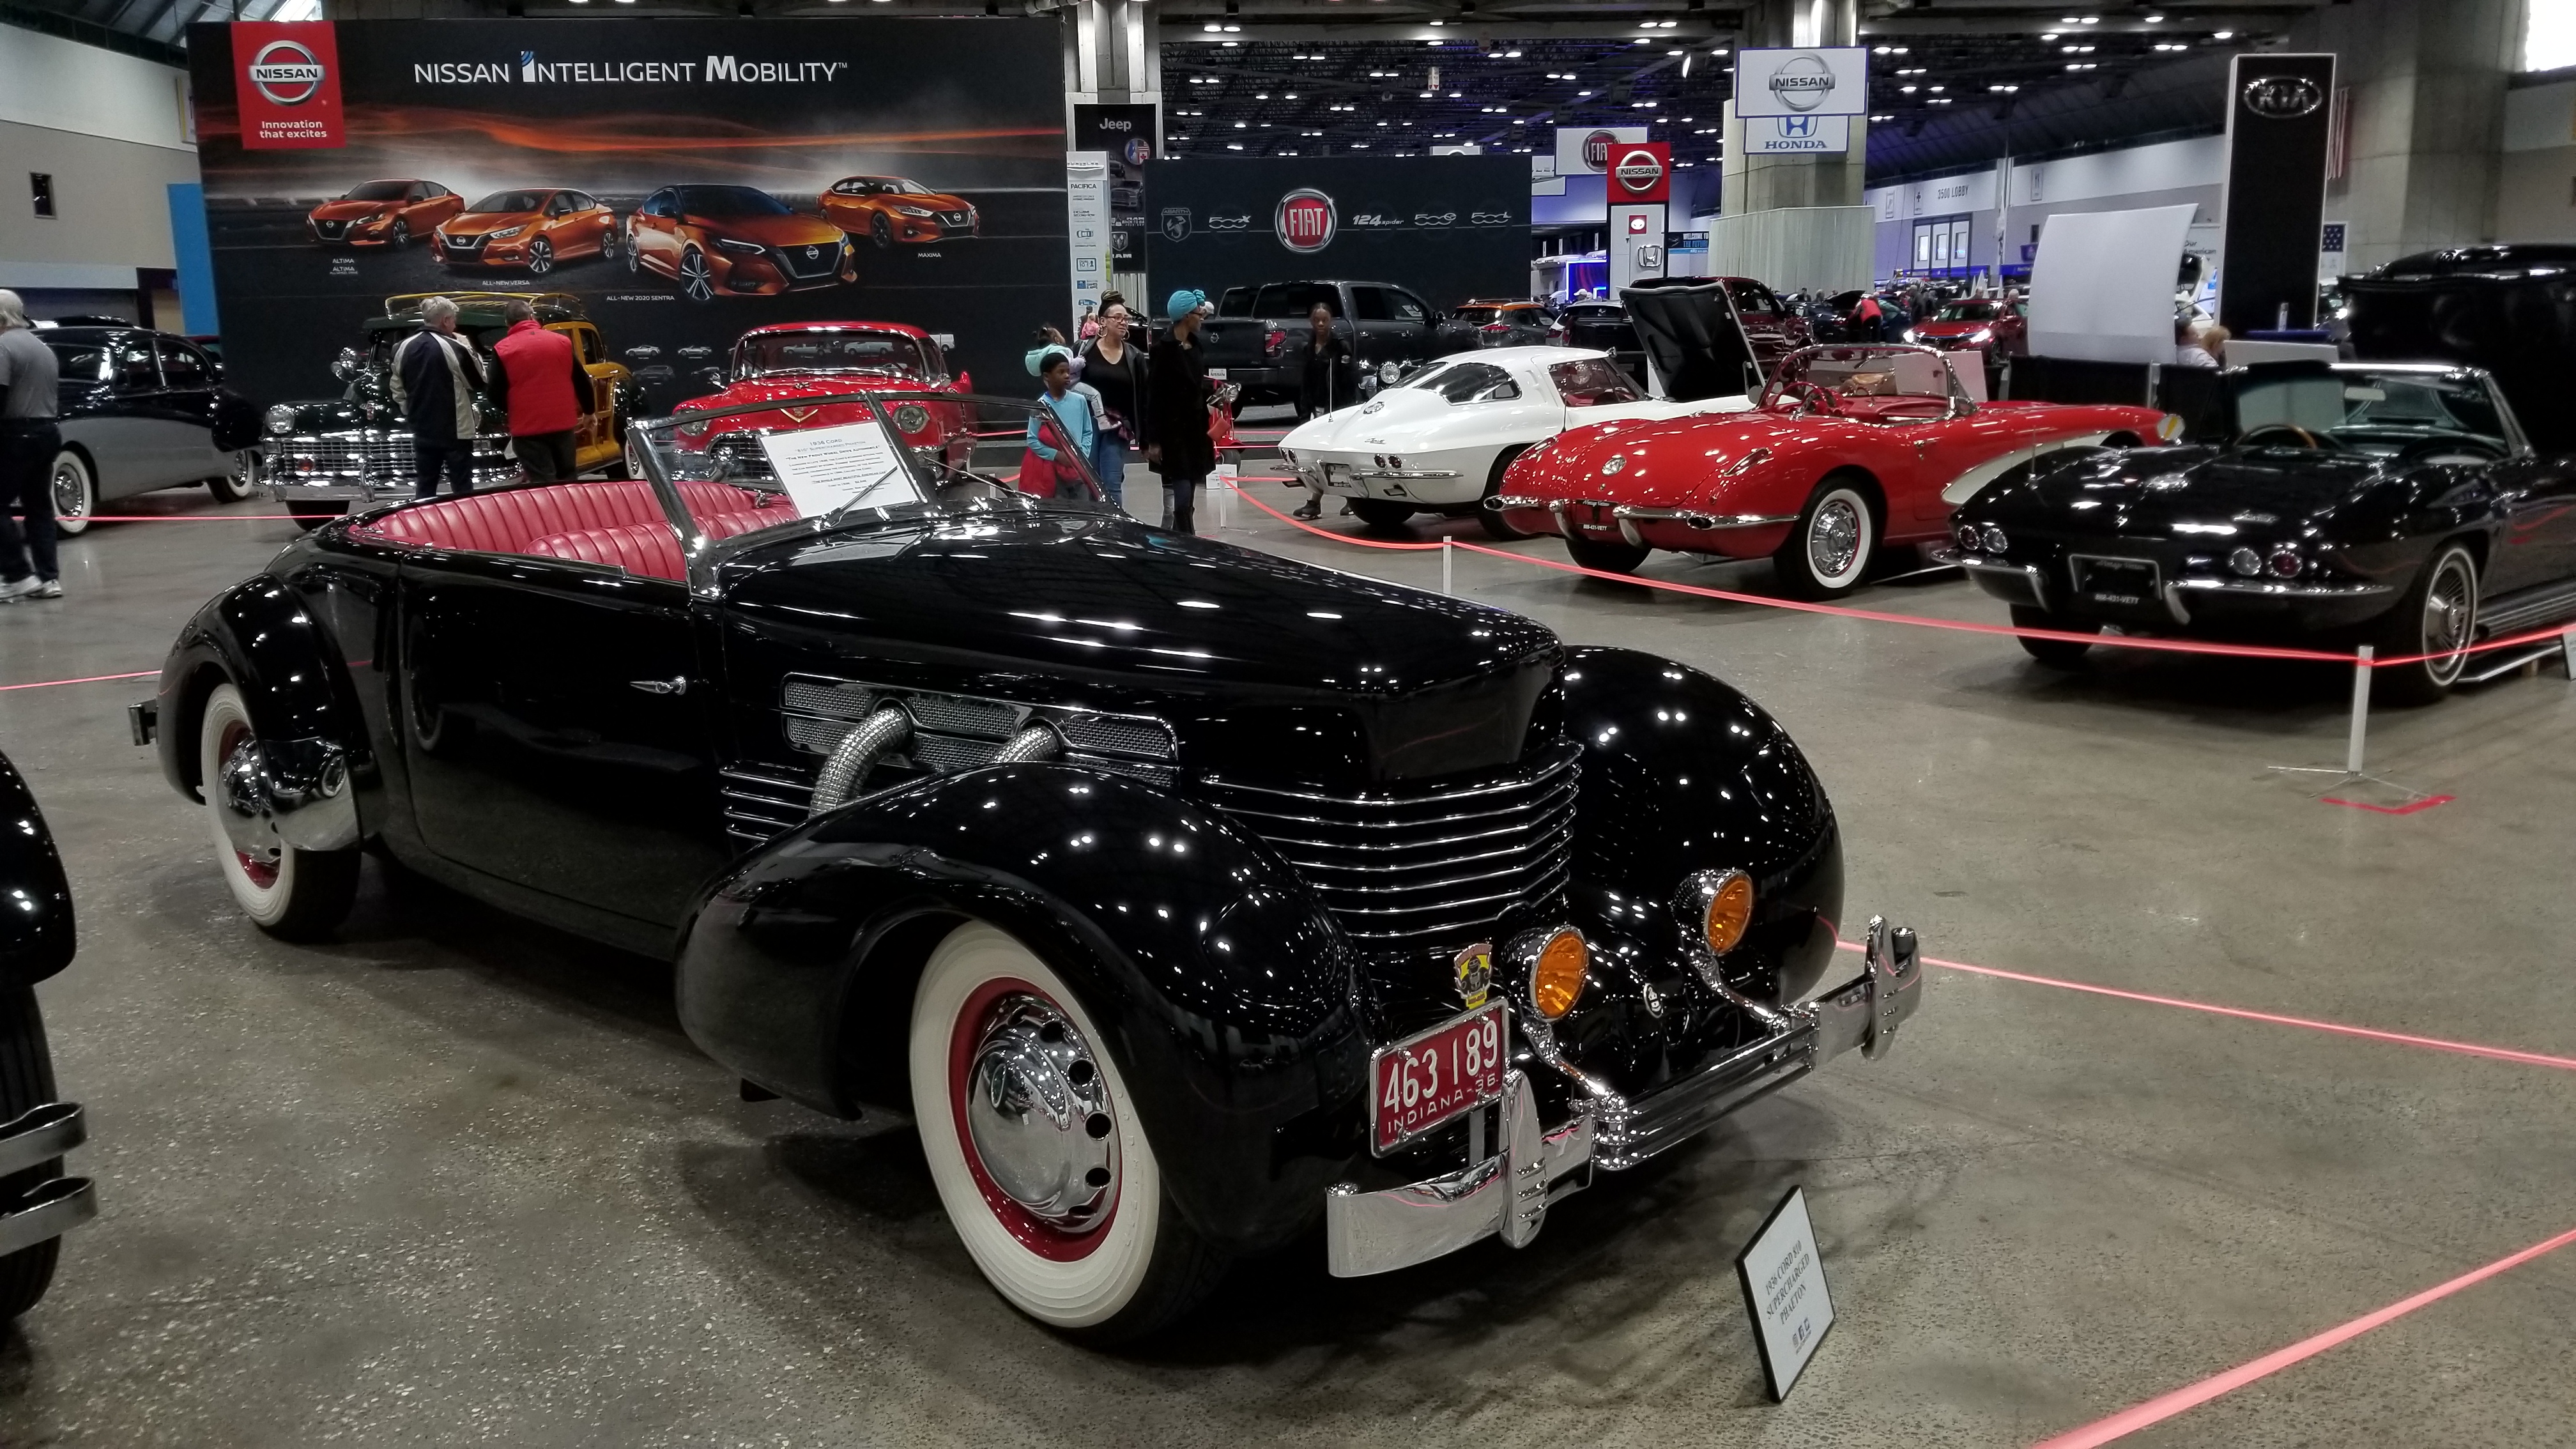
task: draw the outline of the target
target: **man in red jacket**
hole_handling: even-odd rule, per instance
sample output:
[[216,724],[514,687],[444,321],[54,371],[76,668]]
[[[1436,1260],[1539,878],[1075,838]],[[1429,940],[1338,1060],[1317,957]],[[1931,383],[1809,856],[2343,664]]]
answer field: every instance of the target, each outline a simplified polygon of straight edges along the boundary
[[581,364],[570,337],[541,327],[529,302],[514,298],[503,306],[508,332],[492,349],[501,365],[492,381],[492,390],[506,410],[513,451],[529,482],[567,481],[576,475],[576,433],[592,399],[592,381]]

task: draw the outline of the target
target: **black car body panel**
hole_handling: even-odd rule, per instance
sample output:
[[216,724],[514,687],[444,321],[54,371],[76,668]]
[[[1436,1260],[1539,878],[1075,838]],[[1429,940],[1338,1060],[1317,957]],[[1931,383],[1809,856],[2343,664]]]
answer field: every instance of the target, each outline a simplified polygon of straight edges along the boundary
[[2343,277],[2353,355],[2362,360],[2400,362],[2440,360],[2484,368],[2494,376],[2539,451],[2551,455],[2576,452],[2576,415],[2565,406],[2565,380],[2576,367],[2576,243],[2511,243],[2463,247],[2404,257],[2363,275]]
[[60,973],[75,956],[77,939],[72,899],[62,861],[34,797],[11,760],[0,755],[0,896],[6,896],[8,909],[0,911],[0,987],[22,988]]

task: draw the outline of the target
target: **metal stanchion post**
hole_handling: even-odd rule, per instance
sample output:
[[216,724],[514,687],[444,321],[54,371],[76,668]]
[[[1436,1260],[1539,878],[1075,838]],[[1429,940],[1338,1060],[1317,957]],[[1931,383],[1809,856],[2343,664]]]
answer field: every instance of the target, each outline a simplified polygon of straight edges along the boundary
[[2355,666],[2351,702],[2351,714],[2345,771],[2349,776],[2363,775],[2366,728],[2373,667],[2374,647],[2368,643],[2359,646]]
[[1444,595],[1454,596],[1454,553],[1453,540],[1445,537],[1441,541],[1442,567],[1441,573],[1442,579],[1441,590]]

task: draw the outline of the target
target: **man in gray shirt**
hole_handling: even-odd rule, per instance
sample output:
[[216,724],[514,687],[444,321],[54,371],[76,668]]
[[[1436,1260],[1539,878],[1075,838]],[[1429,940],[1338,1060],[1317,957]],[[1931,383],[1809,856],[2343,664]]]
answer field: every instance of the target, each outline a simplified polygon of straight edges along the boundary
[[[36,337],[18,294],[0,288],[0,605],[24,598],[61,598],[50,475],[61,444],[57,423],[59,366],[53,351]],[[24,513],[24,534],[9,515],[12,508]]]

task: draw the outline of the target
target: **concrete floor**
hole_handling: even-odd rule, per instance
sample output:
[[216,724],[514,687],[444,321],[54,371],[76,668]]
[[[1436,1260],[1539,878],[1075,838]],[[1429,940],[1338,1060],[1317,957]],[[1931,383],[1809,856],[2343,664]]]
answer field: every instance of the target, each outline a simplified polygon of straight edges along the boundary
[[[2248,1360],[2576,1226],[2568,1073],[1935,970],[1926,1007],[1888,1060],[1845,1059],[1656,1165],[1568,1201],[1526,1252],[1490,1245],[1387,1278],[1333,1281],[1317,1244],[1238,1268],[1218,1299],[1168,1338],[1113,1357],[1071,1349],[1013,1315],[983,1287],[944,1221],[910,1133],[851,1129],[773,1102],[750,1107],[677,1030],[664,970],[374,875],[338,945],[297,949],[261,937],[229,905],[202,824],[123,735],[141,680],[0,693],[0,745],[27,771],[69,860],[84,929],[79,962],[43,989],[65,1091],[90,1106],[103,1217],[71,1239],[53,1295],[0,1342],[0,1442],[11,1445],[1634,1444],[1853,1446],[2022,1445]],[[2250,1008],[2561,1054],[2576,1053],[2576,899],[2559,876],[2576,807],[2576,692],[2555,668],[2372,723],[2374,768],[2457,801],[2404,818],[2321,805],[2263,767],[2340,758],[2347,678],[2334,670],[2133,656],[2071,678],[2038,671],[2006,640],[1647,594],[1463,554],[1460,589],[1586,640],[1640,646],[1714,669],[1779,714],[1817,763],[1846,828],[1852,907],[1914,923],[1933,956]],[[2531,1263],[2126,1442],[2143,1445],[2576,1444],[2576,1250]],[[0,684],[154,668],[181,618],[293,535],[289,523],[105,524],[66,548],[66,601],[0,609]],[[1767,1403],[1730,1264],[1747,1233],[1788,1185],[1806,1185],[1841,1318],[1790,1404]],[[1436,585],[1439,560],[1312,541],[1235,504],[1225,537],[1330,564]],[[1877,589],[1873,607],[1989,621],[2001,611],[1954,580]],[[1758,589],[1763,571],[1663,560],[1650,573]],[[172,494],[138,504],[203,517],[203,500]]]

